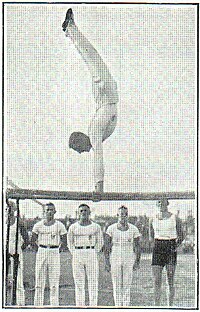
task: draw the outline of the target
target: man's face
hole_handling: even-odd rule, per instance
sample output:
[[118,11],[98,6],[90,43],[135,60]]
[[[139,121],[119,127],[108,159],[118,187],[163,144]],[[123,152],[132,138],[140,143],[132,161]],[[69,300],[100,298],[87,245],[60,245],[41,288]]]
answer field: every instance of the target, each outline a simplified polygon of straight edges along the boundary
[[159,208],[160,212],[164,212],[168,210],[168,204],[167,200],[159,200],[157,203],[157,207]]
[[55,212],[55,207],[53,206],[45,206],[45,214],[46,218],[51,219],[55,218],[54,217],[54,215],[56,211]]
[[119,209],[118,216],[118,218],[119,222],[123,224],[127,222],[128,218],[128,211],[125,209]]
[[90,212],[90,208],[86,206],[82,206],[78,208],[80,209],[78,211],[79,215],[79,219],[82,221],[87,221],[89,220]]

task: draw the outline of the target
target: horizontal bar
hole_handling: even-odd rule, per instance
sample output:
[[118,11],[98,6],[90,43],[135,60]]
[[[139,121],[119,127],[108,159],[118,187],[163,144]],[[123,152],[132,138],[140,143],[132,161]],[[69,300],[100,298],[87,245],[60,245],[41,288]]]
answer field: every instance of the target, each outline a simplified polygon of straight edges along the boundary
[[[7,183],[10,184],[8,185],[15,189],[20,189],[20,187],[19,187],[11,181],[12,180],[7,179]],[[32,199],[32,201],[36,202],[38,204],[43,207],[45,205],[36,199]]]
[[106,192],[101,194],[92,192],[59,191],[46,191],[40,190],[18,189],[7,189],[6,194],[7,199],[34,199],[57,200],[80,200],[103,201],[115,201],[120,200],[118,201],[147,200],[157,200],[161,199],[178,200],[184,200],[195,199],[195,193],[187,191],[185,192],[171,192],[149,193],[128,193]]

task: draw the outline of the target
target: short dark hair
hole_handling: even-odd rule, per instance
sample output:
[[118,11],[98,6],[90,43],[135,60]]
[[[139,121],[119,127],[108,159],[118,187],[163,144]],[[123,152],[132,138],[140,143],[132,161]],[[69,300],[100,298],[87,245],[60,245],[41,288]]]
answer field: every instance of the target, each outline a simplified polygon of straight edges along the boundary
[[159,199],[158,202],[163,202],[161,203],[165,202],[168,206],[169,204],[169,202],[167,198],[161,198],[163,199]]
[[55,205],[53,203],[49,202],[50,203],[46,203],[45,206],[48,207],[53,207],[56,212]]
[[75,151],[79,151],[79,150],[83,151],[87,151],[89,147],[91,150],[92,146],[90,140],[90,138],[85,134],[81,132],[74,132],[70,135],[69,142],[69,147],[75,150]]
[[128,210],[129,209],[125,206],[123,205],[117,209],[121,210],[120,209]]
[[125,210],[127,213],[128,216],[128,208],[127,207],[122,205],[122,206],[117,209],[120,210]]
[[80,204],[78,208],[85,207],[89,208],[90,210],[90,207],[86,204]]

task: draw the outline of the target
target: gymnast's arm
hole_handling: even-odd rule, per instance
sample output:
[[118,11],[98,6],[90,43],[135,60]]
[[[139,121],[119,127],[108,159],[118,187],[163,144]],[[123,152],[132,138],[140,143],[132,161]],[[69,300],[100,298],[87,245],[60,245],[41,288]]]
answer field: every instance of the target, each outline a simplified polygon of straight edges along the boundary
[[71,255],[75,247],[74,244],[74,240],[73,229],[72,224],[69,228],[67,236],[68,246],[69,250],[71,253]]
[[184,233],[181,219],[177,217],[176,218],[176,223],[177,239],[177,247],[180,246],[185,237],[183,236],[185,236]]

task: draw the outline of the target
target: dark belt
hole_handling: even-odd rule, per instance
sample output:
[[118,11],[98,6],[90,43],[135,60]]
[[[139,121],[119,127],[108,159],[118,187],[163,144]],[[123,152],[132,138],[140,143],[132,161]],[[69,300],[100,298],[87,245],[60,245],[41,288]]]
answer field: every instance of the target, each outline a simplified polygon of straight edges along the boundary
[[60,246],[55,246],[53,245],[51,246],[39,245],[39,247],[50,249],[60,248],[58,247]]
[[94,246],[75,246],[75,249],[93,249],[96,247]]
[[171,238],[167,239],[162,239],[156,238],[155,241],[159,241],[160,243],[160,241],[165,242],[176,242],[176,239],[169,239]]

